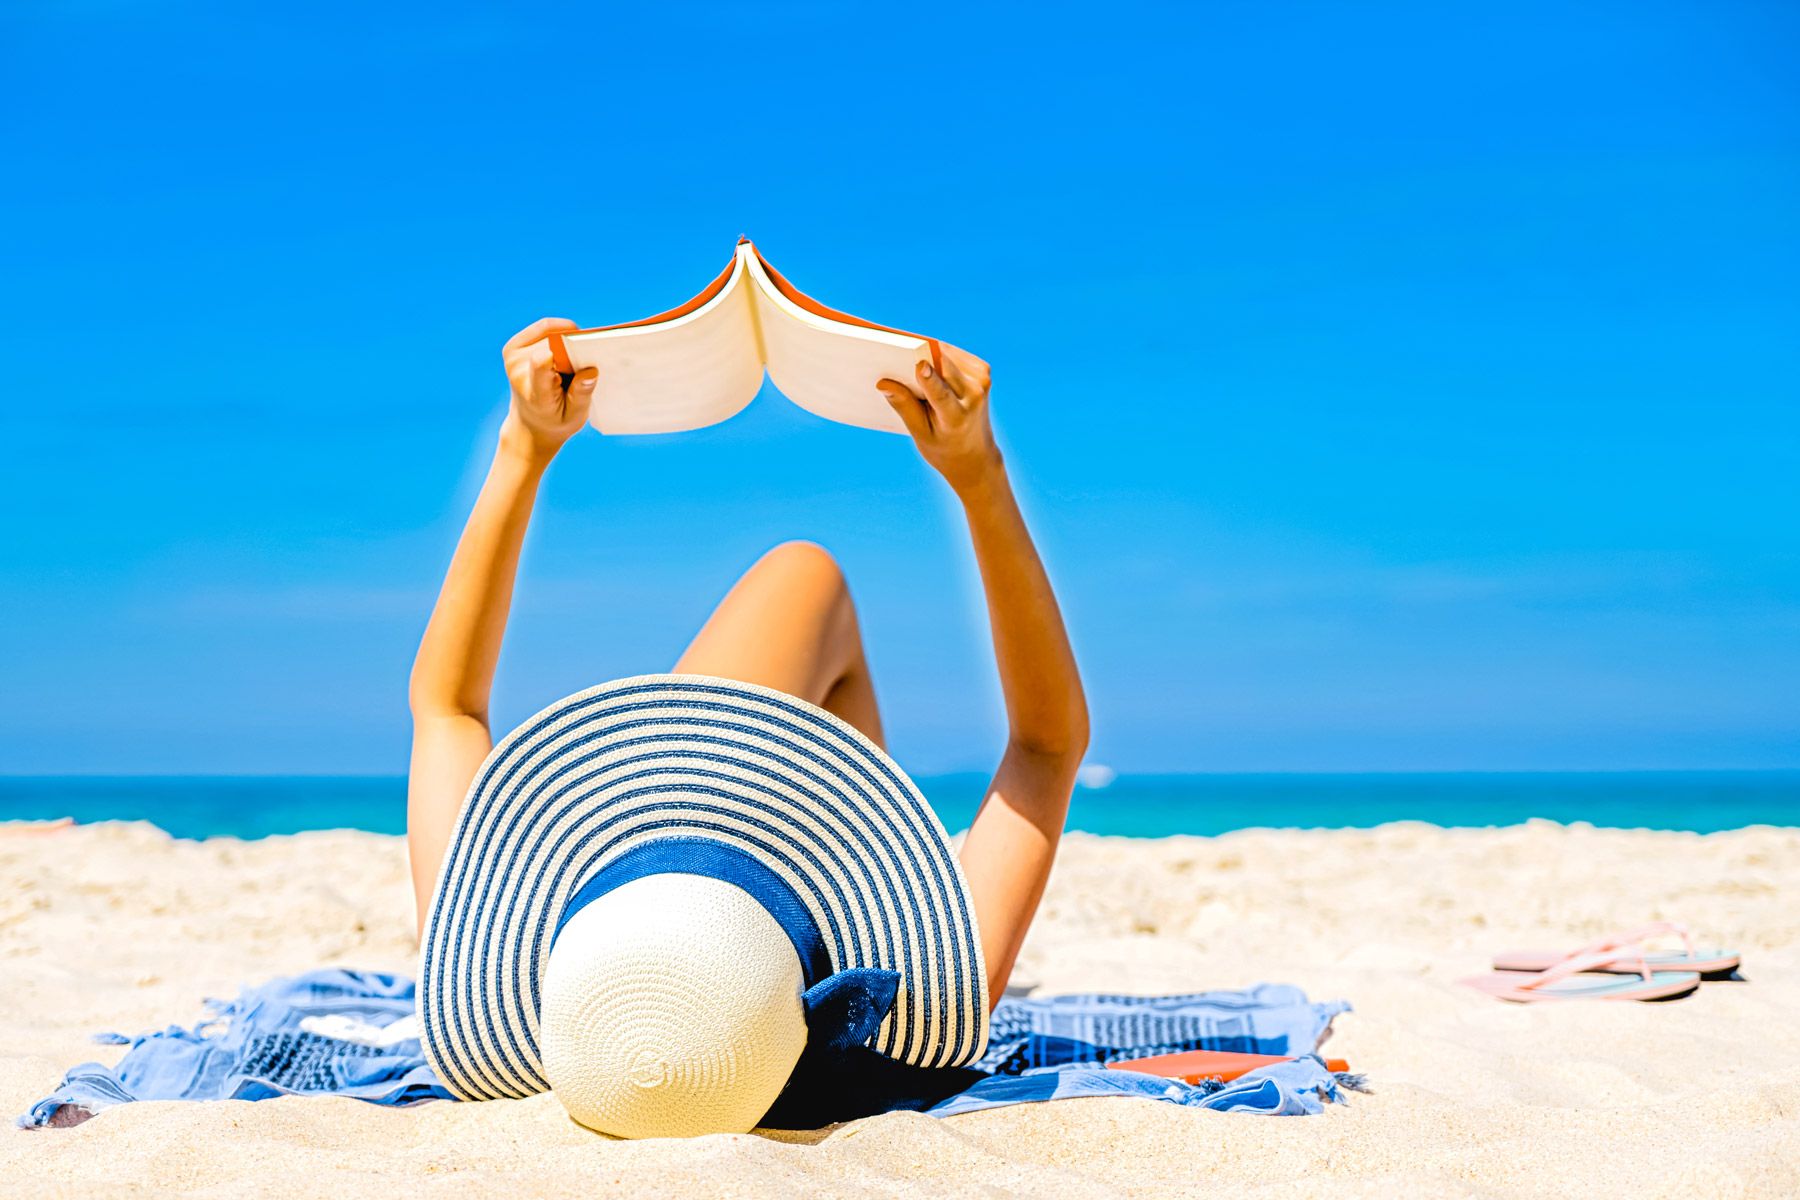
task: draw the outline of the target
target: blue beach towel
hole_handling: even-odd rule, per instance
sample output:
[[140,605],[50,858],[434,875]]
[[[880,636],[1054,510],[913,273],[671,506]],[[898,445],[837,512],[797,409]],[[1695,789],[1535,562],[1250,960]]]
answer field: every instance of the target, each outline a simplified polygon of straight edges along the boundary
[[390,1106],[449,1096],[426,1064],[416,1036],[384,1047],[306,1031],[301,1024],[322,1021],[348,1028],[380,1029],[414,1014],[414,983],[409,977],[331,968],[246,989],[235,1002],[206,1001],[210,1016],[190,1030],[176,1026],[130,1038],[114,1033],[96,1035],[94,1041],[131,1047],[114,1068],[90,1061],[71,1069],[56,1092],[36,1104],[17,1123],[27,1127],[75,1124],[112,1105],[139,1100],[258,1100],[288,1094],[340,1094]]
[[[970,1084],[924,1111],[944,1116],[1010,1104],[1079,1096],[1128,1095],[1219,1110],[1285,1115],[1320,1112],[1324,1100],[1339,1099],[1338,1082],[1311,1051],[1334,1016],[1349,1009],[1347,1002],[1313,1003],[1293,987],[1265,984],[1251,989],[1158,997],[1084,995],[1002,1000],[993,1014],[989,1048]],[[55,1091],[17,1121],[23,1127],[71,1126],[115,1104],[144,1100],[257,1100],[291,1093],[348,1096],[390,1106],[452,1098],[426,1064],[417,1034],[413,980],[392,974],[328,969],[248,988],[233,1002],[208,1001],[211,1016],[191,1030],[176,1026],[132,1038],[106,1033],[95,1040],[130,1047],[116,1067],[89,1062],[73,1068]],[[1308,1056],[1251,1073],[1228,1085],[1199,1085],[1106,1068],[1106,1062],[1197,1048]]]
[[[1081,1096],[1128,1095],[1212,1109],[1274,1115],[1317,1114],[1325,1101],[1341,1099],[1338,1081],[1313,1051],[1333,1017],[1350,1010],[1348,1001],[1310,1002],[1298,987],[1263,983],[1252,988],[1163,996],[1088,994],[1002,1000],[992,1014],[988,1052],[975,1065],[989,1076],[927,1110],[941,1117],[1008,1104]],[[1178,1080],[1106,1068],[1107,1063],[1197,1049],[1300,1057],[1296,1061],[1262,1068],[1228,1084],[1189,1085]]]

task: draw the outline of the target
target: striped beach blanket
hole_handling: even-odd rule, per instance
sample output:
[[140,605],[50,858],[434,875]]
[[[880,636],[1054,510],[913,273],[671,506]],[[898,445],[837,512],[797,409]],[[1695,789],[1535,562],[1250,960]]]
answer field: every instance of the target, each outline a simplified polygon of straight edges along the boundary
[[[1266,984],[1245,990],[1150,997],[1098,995],[1004,998],[993,1013],[988,1052],[971,1070],[943,1076],[941,1086],[888,1096],[872,1108],[913,1108],[943,1117],[1008,1104],[1081,1096],[1134,1096],[1211,1109],[1277,1115],[1315,1113],[1340,1096],[1340,1083],[1312,1053],[1334,1017],[1350,1008],[1346,1002],[1311,1003],[1296,987]],[[343,1095],[389,1106],[452,1098],[424,1062],[410,977],[329,968],[248,988],[234,1001],[208,1001],[208,1017],[192,1028],[176,1026],[131,1037],[104,1033],[95,1040],[129,1047],[116,1065],[87,1062],[70,1070],[59,1087],[18,1119],[28,1128],[76,1125],[109,1107],[138,1100],[257,1100],[293,1094]],[[1211,1049],[1305,1056],[1222,1085],[1198,1085],[1108,1068],[1105,1063],[1188,1049]]]

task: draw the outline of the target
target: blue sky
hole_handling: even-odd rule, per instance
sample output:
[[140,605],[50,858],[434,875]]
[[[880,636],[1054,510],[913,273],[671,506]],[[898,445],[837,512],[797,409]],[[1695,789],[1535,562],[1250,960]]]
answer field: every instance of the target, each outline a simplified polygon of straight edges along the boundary
[[[0,772],[401,772],[408,663],[504,407],[499,343],[539,314],[602,324],[659,311],[700,287],[747,231],[795,283],[836,306],[959,342],[994,362],[1000,432],[1067,610],[1096,715],[1094,758],[1125,770],[1800,767],[1800,17],[1778,4],[1317,5],[952,5],[262,6],[25,0],[0,15],[6,187],[0,189]],[[920,772],[988,765],[1002,729],[970,557],[944,490],[903,441],[818,422],[766,395],[737,420],[691,436],[576,440],[546,482],[495,699],[498,724],[602,678],[666,668],[736,572],[778,539],[810,536],[839,553],[857,594],[896,753]]]

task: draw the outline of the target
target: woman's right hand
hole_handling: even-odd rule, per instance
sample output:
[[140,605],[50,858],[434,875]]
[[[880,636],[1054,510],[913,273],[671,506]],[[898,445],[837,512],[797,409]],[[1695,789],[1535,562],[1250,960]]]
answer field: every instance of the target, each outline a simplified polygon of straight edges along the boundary
[[503,349],[503,360],[511,388],[510,410],[502,431],[502,445],[518,449],[539,465],[547,464],[566,441],[586,425],[597,379],[597,369],[590,367],[577,372],[566,386],[554,365],[547,337],[549,333],[579,329],[577,322],[561,318],[544,318],[532,323],[508,340]]
[[992,431],[988,409],[991,375],[988,363],[947,343],[941,343],[943,372],[935,371],[929,361],[916,366],[916,390],[901,381],[883,378],[876,386],[903,421],[923,457],[960,495],[986,481],[1001,468],[1001,458]]

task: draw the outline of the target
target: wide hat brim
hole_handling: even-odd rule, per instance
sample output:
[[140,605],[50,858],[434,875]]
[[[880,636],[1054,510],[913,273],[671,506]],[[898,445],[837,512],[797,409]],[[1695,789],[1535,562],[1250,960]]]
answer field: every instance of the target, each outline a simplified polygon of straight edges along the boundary
[[[465,1099],[520,1097],[546,1091],[539,1040],[539,990],[559,919],[574,894],[620,856],[663,839],[705,839],[750,856],[784,880],[810,913],[834,971],[870,967],[899,973],[896,1001],[867,1046],[894,1061],[925,1067],[964,1066],[979,1057],[987,1044],[986,974],[967,887],[942,824],[901,769],[860,731],[816,706],[770,689],[701,675],[651,675],[615,681],[559,700],[510,733],[484,761],[461,811],[439,876],[423,940],[419,999],[425,1056],[448,1090]],[[679,970],[681,947],[670,947],[671,963]]]

